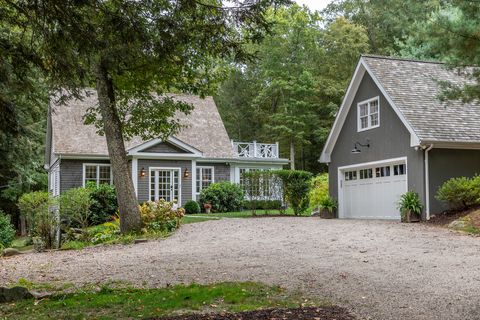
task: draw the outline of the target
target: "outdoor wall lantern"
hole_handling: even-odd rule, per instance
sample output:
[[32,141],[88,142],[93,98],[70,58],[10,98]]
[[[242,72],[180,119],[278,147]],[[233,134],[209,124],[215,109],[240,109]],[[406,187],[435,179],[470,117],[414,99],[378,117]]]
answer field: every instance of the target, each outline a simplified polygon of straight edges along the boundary
[[357,141],[354,145],[354,149],[350,152],[352,153],[355,154],[361,153],[361,149],[360,151],[359,147],[364,147],[369,148],[370,146],[370,141],[367,139],[365,144],[363,144]]
[[144,168],[143,166],[140,171],[140,177],[145,177],[146,173],[145,169]]
[[188,178],[190,175],[190,173],[188,169],[189,168],[185,168],[184,173],[184,178]]

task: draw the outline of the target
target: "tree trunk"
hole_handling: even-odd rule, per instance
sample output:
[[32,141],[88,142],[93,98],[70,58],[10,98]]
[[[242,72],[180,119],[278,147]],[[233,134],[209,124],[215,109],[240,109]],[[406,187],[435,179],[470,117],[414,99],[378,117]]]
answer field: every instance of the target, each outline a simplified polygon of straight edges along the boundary
[[20,234],[22,237],[27,235],[27,231],[26,220],[25,216],[21,215],[20,216]]
[[295,170],[295,147],[294,142],[292,139],[290,142],[290,168],[291,170]]
[[115,98],[112,80],[108,77],[108,70],[102,61],[96,65],[96,86],[98,97],[100,112],[103,120],[104,128],[108,149],[118,203],[120,215],[120,228],[122,233],[141,230],[141,219],[136,196],[126,154],[124,143],[123,134],[121,129],[122,125],[115,104]]

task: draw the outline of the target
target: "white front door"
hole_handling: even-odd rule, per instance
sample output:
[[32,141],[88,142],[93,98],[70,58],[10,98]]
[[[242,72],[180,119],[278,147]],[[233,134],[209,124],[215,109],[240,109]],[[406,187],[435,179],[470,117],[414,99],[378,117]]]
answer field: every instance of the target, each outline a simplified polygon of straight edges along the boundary
[[400,213],[397,207],[400,199],[401,195],[407,191],[407,168],[405,160],[391,162],[378,162],[374,164],[349,167],[339,170],[340,177],[339,194],[339,218],[345,218],[387,219],[400,219]]
[[163,199],[169,202],[176,200],[180,203],[179,195],[180,183],[179,177],[180,175],[180,169],[150,169],[150,201],[158,201],[159,199]]

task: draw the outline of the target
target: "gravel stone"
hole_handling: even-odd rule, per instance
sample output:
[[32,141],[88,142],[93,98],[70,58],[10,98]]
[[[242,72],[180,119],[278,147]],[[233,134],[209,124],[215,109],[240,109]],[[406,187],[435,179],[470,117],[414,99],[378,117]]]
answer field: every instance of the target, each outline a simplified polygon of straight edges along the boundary
[[258,218],[254,219],[224,219],[186,225],[169,238],[135,245],[100,246],[77,251],[61,251],[41,253],[31,253],[0,260],[0,286],[16,282],[22,277],[32,282],[71,283],[78,285],[103,283],[111,281],[129,282],[139,286],[160,287],[181,283],[210,283],[222,281],[257,281],[300,290],[307,294],[328,299],[335,304],[347,308],[361,319],[480,319],[480,239],[424,224],[402,224],[397,222],[364,220],[324,220],[316,218]]

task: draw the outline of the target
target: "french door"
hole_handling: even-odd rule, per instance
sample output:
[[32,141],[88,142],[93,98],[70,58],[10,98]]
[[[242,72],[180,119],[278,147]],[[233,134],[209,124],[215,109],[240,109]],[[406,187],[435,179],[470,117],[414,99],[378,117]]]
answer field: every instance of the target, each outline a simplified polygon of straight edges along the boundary
[[171,202],[175,200],[180,204],[179,193],[179,183],[180,169],[150,169],[150,201],[158,201],[159,199],[163,199],[166,201]]

